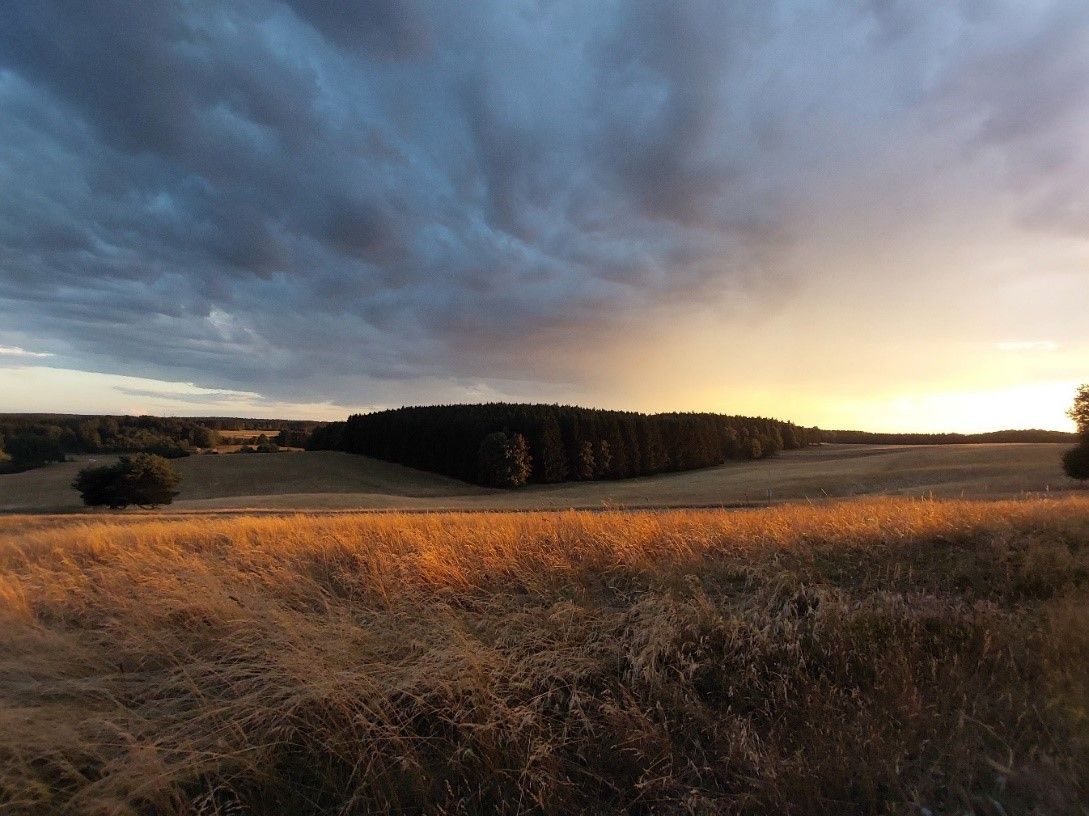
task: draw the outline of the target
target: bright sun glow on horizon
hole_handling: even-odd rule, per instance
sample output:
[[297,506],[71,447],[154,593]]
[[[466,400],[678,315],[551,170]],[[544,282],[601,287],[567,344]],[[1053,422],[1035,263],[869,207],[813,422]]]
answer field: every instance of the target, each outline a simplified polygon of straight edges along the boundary
[[[730,401],[699,400],[699,404],[668,404],[660,394],[650,404],[626,404],[622,398],[615,404],[590,406],[644,411],[703,410],[780,418],[803,426],[883,432],[953,432],[968,433],[1010,429],[1075,430],[1067,414],[1078,381],[1058,381],[972,391],[876,394],[869,398],[836,399],[825,394],[800,394],[796,391],[762,390],[737,394]],[[376,404],[297,403],[265,399],[258,393],[199,387],[193,384],[31,365],[0,367],[0,412],[29,413],[144,414],[184,416],[238,416],[260,418],[339,420],[352,413],[397,406]]]
[[1071,402],[1077,382],[1057,382],[1018,386],[984,391],[952,392],[896,396],[883,401],[860,403],[843,403],[814,411],[814,415],[825,418],[814,423],[821,427],[882,432],[950,432],[969,433],[1013,429],[1033,429],[1074,431],[1074,424],[1065,413]]

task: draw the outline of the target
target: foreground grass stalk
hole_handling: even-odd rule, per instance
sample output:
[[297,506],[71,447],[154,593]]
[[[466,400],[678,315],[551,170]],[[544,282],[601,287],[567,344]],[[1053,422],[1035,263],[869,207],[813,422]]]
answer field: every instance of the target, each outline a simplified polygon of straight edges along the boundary
[[886,500],[728,512],[380,515],[153,519],[106,517],[0,518],[0,814],[553,813],[1014,813],[1085,814],[1089,805],[1089,499],[985,503]]

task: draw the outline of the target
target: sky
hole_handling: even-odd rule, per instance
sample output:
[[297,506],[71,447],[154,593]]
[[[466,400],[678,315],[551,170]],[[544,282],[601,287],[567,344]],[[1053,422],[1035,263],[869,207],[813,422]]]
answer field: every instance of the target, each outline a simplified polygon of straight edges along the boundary
[[1089,8],[1085,0],[828,0],[567,2],[378,0],[350,5],[311,0],[37,1],[0,4],[0,411],[187,414],[338,419],[353,411],[432,402],[540,401],[648,411],[705,410],[779,417],[807,425],[885,431],[981,431],[1012,427],[1073,428],[1064,413],[1089,371]]

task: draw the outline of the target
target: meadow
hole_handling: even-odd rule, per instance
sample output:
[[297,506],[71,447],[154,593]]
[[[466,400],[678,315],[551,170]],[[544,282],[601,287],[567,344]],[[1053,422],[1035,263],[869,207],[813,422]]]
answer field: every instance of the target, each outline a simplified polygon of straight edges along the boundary
[[172,816],[401,813],[870,814],[884,813],[1085,814],[1089,801],[1089,497],[1010,501],[878,499],[729,511],[378,514],[214,517],[86,515],[0,516],[0,814],[168,814]]
[[[516,510],[618,507],[734,506],[772,503],[785,500],[822,500],[875,494],[954,497],[1006,497],[1076,490],[1059,465],[1064,444],[1032,443],[909,446],[828,445],[787,452],[768,460],[729,463],[706,469],[613,481],[535,485],[512,491],[490,489],[363,456],[325,451],[236,455],[192,456],[171,461],[182,477],[181,493],[169,508],[189,511],[397,509]],[[18,474],[0,476],[0,512],[72,511],[80,509],[79,497],[68,485],[91,456]],[[95,455],[94,464],[112,461],[115,457]]]

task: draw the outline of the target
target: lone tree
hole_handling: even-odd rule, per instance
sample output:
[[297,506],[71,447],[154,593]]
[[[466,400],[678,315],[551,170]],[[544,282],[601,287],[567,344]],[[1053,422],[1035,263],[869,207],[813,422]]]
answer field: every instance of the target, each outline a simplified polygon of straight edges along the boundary
[[489,434],[483,440],[479,449],[479,463],[482,482],[493,486],[509,488],[521,487],[528,481],[533,465],[526,440],[520,433],[509,434],[501,431]]
[[89,506],[107,506],[112,509],[123,509],[131,504],[146,508],[171,503],[181,479],[173,466],[161,456],[140,453],[130,457],[123,455],[115,465],[86,468],[80,471],[72,485],[81,495],[85,504]]
[[1076,393],[1073,406],[1067,413],[1074,421],[1081,436],[1080,445],[1065,452],[1062,459],[1064,470],[1069,477],[1082,481],[1089,480],[1089,384],[1084,384],[1079,387]]
[[1075,395],[1074,402],[1067,414],[1076,423],[1077,431],[1083,438],[1083,444],[1089,441],[1089,384],[1083,384],[1078,389]]

